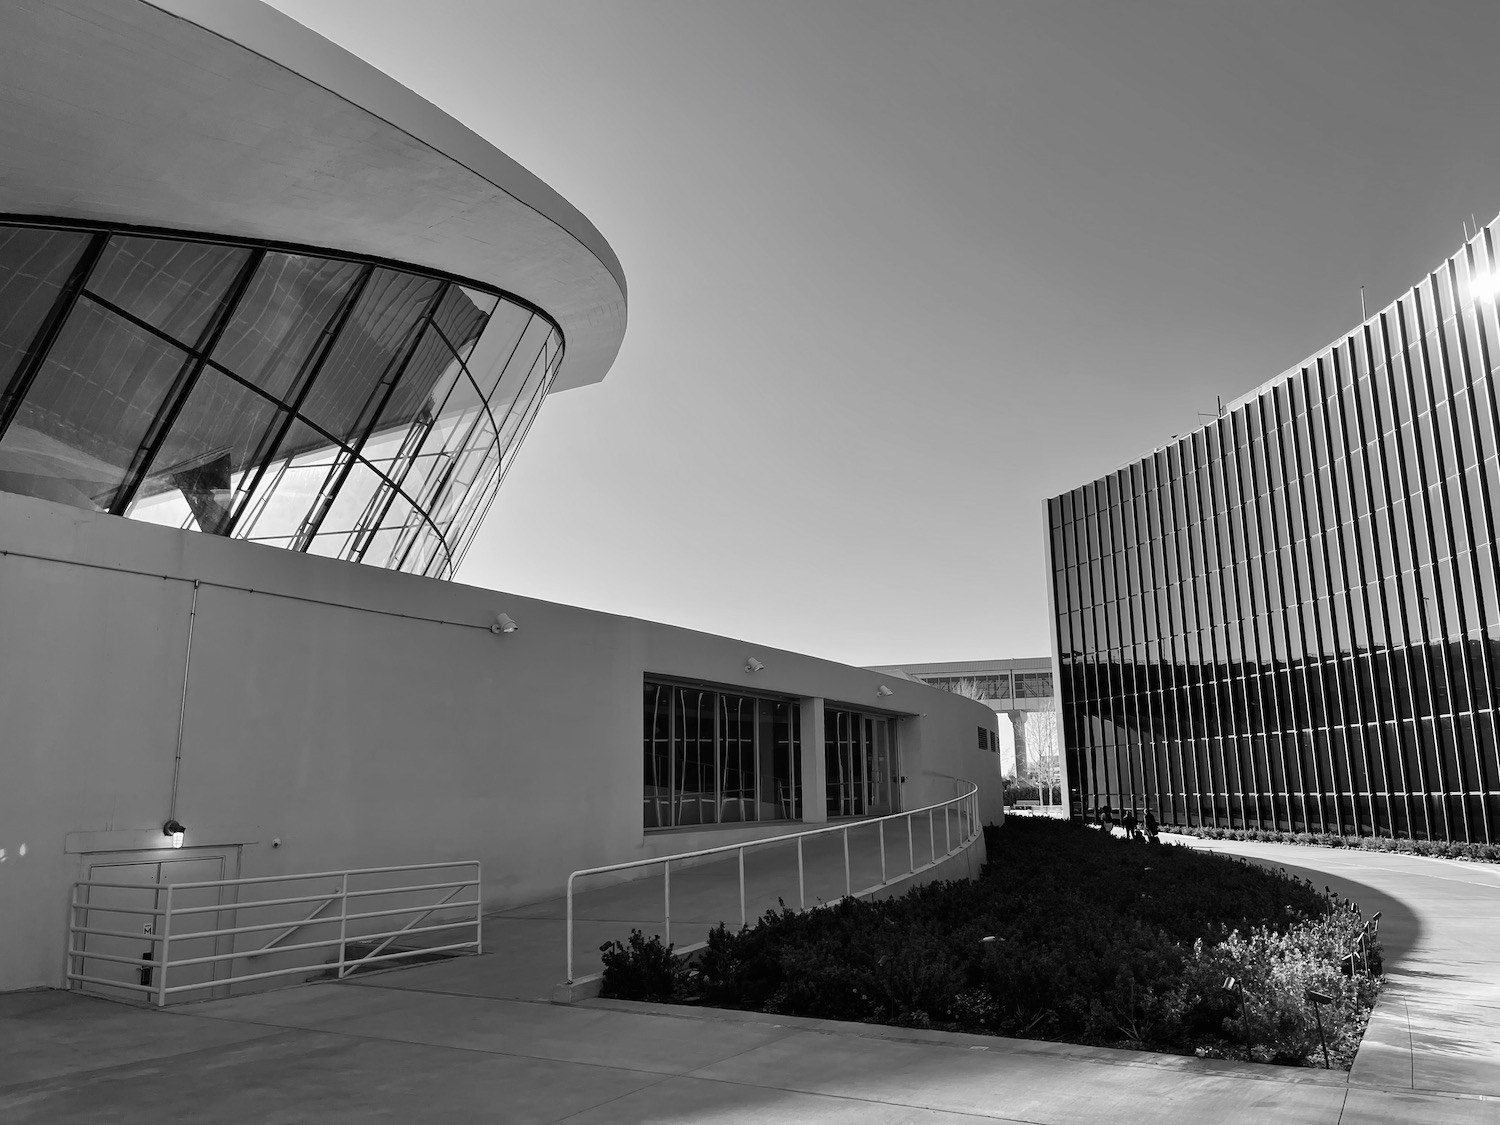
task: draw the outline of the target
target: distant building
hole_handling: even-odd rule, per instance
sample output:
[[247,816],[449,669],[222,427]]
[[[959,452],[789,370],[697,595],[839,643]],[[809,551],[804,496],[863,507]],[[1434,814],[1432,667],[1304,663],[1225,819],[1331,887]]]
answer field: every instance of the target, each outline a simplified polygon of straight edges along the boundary
[[1002,745],[1002,772],[1007,776],[1028,776],[1038,765],[1057,758],[1056,705],[1051,657],[939,662],[872,667],[873,671],[899,675],[961,694],[974,694],[1010,723],[1012,750]]
[[1066,754],[1075,817],[1095,808],[1152,809],[1162,823],[1485,842],[1500,841],[1500,520],[1500,434],[1497,222],[1490,222],[1396,299],[1299,364],[1234,402],[1207,424],[1102,477],[1049,500],[1049,557]]

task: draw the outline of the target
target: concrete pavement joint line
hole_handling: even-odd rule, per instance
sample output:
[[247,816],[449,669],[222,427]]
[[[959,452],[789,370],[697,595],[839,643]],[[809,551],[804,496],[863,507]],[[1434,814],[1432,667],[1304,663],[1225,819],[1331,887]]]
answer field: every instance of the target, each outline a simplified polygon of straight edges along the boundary
[[1411,1068],[1411,1086],[1415,1090],[1415,1056],[1414,1039],[1411,1024],[1409,1002],[1403,997],[1402,1002],[1406,1017],[1409,1047],[1409,1057]]
[[[616,1000],[585,1000],[574,1007],[629,1012],[660,1017],[715,1022],[748,1022],[786,1028],[797,1033],[856,1038],[952,1050],[982,1049],[997,1057],[1012,1055],[1051,1059],[1062,1063],[1085,1063],[1163,1071],[1186,1077],[1215,1077],[1289,1085],[1336,1086],[1348,1084],[1348,1072],[1325,1072],[1320,1069],[1253,1064],[1257,1069],[1232,1070],[1214,1069],[1191,1056],[1039,1040],[1021,1040],[994,1036],[989,1044],[970,1044],[958,1037],[978,1036],[974,1033],[933,1031],[931,1035],[953,1036],[952,1041],[901,1034],[908,1029],[887,1026],[850,1023],[843,1027],[826,1026],[836,1022],[803,1017],[744,1012],[749,1016],[766,1016],[762,1019],[719,1020],[715,1013],[740,1010],[697,1009],[684,1005],[681,1012],[657,1010],[668,1006]],[[1404,1087],[1361,1086],[1362,1089],[1404,1091]],[[1096,1055],[1094,1051],[1109,1051],[1121,1057]],[[1184,1065],[1172,1065],[1165,1060],[1181,1060]],[[771,1023],[772,1019],[788,1021],[784,1024]]]
[[977,1121],[996,1121],[1020,1125],[1052,1125],[1039,1119],[1006,1117],[883,1098],[879,1099],[786,1086],[779,1086],[737,1079],[698,1077],[695,1071],[683,1074],[664,1076],[663,1081],[672,1078],[677,1078],[720,1085],[797,1094],[805,1097],[824,1098],[835,1101],[874,1106],[896,1106],[955,1116],[970,1118]]
[[[623,1072],[668,1078],[681,1076],[682,1072],[665,1072],[618,1064],[602,1063],[509,1051],[401,1038],[390,1035],[375,1035],[337,1029],[279,1024],[239,1017],[209,1017],[208,1018],[253,1026],[274,1028],[284,1032],[299,1032],[308,1034],[337,1036],[361,1041],[394,1043],[440,1050],[451,1050],[465,1053],[537,1060]],[[783,1036],[768,1042],[778,1042]],[[465,997],[471,999],[485,998]]]
[[304,1029],[273,1026],[267,1034],[235,1043],[219,1043],[201,1047],[194,1047],[170,1053],[75,1069],[39,1078],[29,1079],[13,1083],[0,1083],[0,1093],[7,1096],[49,1083],[85,1076],[87,1081],[108,1080],[110,1073],[125,1070],[136,1076],[153,1067],[162,1068],[181,1063],[194,1056],[249,1044],[261,1044],[297,1034],[325,1034]]
[[669,1074],[661,1074],[656,1076],[656,1081],[650,1082],[635,1090],[629,1091],[607,1098],[600,1102],[580,1109],[563,1117],[551,1119],[555,1122],[559,1123],[574,1119],[585,1113],[591,1113],[603,1107],[651,1089],[668,1081],[676,1076]]

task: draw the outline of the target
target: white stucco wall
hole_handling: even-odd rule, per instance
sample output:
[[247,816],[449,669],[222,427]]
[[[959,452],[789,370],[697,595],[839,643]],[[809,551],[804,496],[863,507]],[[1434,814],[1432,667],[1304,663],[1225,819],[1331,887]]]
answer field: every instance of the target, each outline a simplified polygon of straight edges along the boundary
[[[976,727],[998,725],[990,708],[934,688],[738,640],[74,510],[44,501],[0,494],[0,897],[0,990],[61,983],[69,887],[92,853],[157,847],[169,804],[194,580],[199,582],[177,807],[191,846],[239,845],[240,876],[472,858],[484,862],[484,900],[491,908],[556,895],[570,870],[731,841],[736,830],[644,835],[641,798],[641,685],[647,673],[687,678],[900,714],[904,808],[952,796],[954,776],[979,782],[985,822],[1002,817],[995,758],[977,747]],[[493,635],[487,627],[503,609],[522,626],[515,634]],[[743,670],[751,652],[766,666],[752,677]],[[896,694],[876,698],[885,681]]]

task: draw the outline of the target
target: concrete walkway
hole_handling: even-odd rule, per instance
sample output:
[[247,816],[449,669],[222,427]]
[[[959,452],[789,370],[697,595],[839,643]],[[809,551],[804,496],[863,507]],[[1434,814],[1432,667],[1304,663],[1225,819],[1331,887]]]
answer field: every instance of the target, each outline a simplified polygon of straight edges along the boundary
[[[1354,891],[1367,910],[1380,909],[1394,998],[1419,1012],[1404,1056],[1388,1034],[1383,1002],[1368,1058],[1363,1050],[1351,1074],[762,1015],[592,1001],[568,1008],[502,994],[527,989],[523,973],[504,970],[505,952],[327,984],[154,1011],[58,991],[0,995],[0,1122],[353,1122],[376,1121],[619,1122],[948,1122],[988,1120],[1047,1123],[1099,1120],[1121,1125],[1419,1122],[1500,1122],[1489,1047],[1455,1052],[1450,1039],[1460,1027],[1468,1044],[1490,1043],[1480,1031],[1494,1025],[1497,965],[1462,933],[1482,934],[1500,890],[1500,872],[1471,865],[1305,848],[1238,845],[1231,849]],[[633,885],[643,898],[613,903],[622,914],[649,918],[660,885]],[[1445,1025],[1437,1016],[1446,1004],[1455,1016]]]

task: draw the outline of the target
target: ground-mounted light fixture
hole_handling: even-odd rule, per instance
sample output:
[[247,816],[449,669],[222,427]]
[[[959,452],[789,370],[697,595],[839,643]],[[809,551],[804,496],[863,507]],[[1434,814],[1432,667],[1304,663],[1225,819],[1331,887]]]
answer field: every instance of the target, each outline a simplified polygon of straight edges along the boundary
[[493,634],[510,634],[518,631],[519,625],[506,613],[502,612],[497,614],[495,622],[488,627]]
[[169,819],[163,826],[163,835],[170,838],[172,848],[179,849],[183,846],[185,838],[185,827],[175,819]]
[[886,685],[883,684],[878,687],[877,694],[878,697],[884,698],[892,696],[894,693],[892,689]]
[[1326,1069],[1331,1069],[1321,1018],[1321,1005],[1333,1003],[1334,998],[1328,994],[1309,988],[1305,992],[1305,1000],[1313,1005]]
[[758,672],[764,669],[765,665],[753,656],[749,656],[744,670],[748,673],[753,673]]

